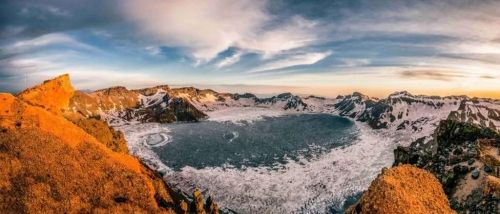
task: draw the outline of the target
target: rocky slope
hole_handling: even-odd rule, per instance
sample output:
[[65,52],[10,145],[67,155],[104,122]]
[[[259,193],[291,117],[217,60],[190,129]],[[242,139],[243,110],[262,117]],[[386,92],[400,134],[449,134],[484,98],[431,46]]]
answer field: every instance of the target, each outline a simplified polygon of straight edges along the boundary
[[366,122],[371,128],[383,130],[388,133],[392,133],[397,138],[404,138],[400,142],[410,142],[423,137],[427,137],[422,141],[428,141],[432,140],[432,134],[442,120],[449,119],[471,123],[491,128],[496,130],[500,130],[500,117],[500,101],[489,99],[469,98],[465,96],[451,96],[443,97],[435,96],[413,95],[404,91],[394,93],[383,99],[370,98],[359,93],[354,93],[351,95],[337,97],[334,107],[334,112],[339,115],[349,117],[362,122]]
[[[207,118],[206,113],[228,108],[243,107],[248,107],[267,108],[288,111],[312,111],[301,97],[288,93],[284,93],[268,98],[259,98],[252,94],[237,94],[219,93],[208,89],[202,90],[190,87],[172,89],[167,86],[157,86],[155,87],[133,90],[129,90],[123,87],[114,87],[100,90],[90,93],[86,93],[78,91],[72,98],[70,104],[70,109],[72,112],[79,113],[87,117],[100,117],[112,125],[118,125],[149,122],[169,123],[176,121],[197,121]],[[324,108],[324,105],[319,105],[313,108]],[[313,97],[309,97],[308,100],[313,100]],[[324,98],[317,98],[324,100]]]
[[430,173],[424,170],[408,165],[403,165],[389,169],[384,169],[380,175],[373,181],[368,189],[357,203],[349,208],[345,213],[352,214],[389,213],[411,214],[430,213],[456,213],[450,208],[448,200],[442,189],[438,180]]
[[75,94],[66,74],[20,93],[17,97],[10,94],[0,93],[0,166],[0,213],[64,213],[68,212],[141,213],[185,213],[189,211],[200,213],[218,213],[217,205],[210,200],[205,204],[202,198],[195,195],[192,205],[188,206],[188,199],[171,190],[159,175],[146,167],[137,159],[128,155],[123,135],[96,118],[89,118],[69,110],[70,100]]
[[411,164],[423,169],[427,170],[436,176],[443,187],[451,202],[452,207],[461,213],[498,213],[500,209],[500,155],[499,151],[500,143],[500,134],[492,129],[482,128],[476,125],[452,120],[446,120],[441,122],[434,134],[433,140],[429,142],[424,142],[421,140],[414,141],[409,147],[398,147],[395,151],[395,165],[402,164]]
[[500,130],[500,100],[474,98],[472,99],[466,99],[462,101],[458,109],[450,113],[449,118],[454,120],[476,124],[496,130]]
[[355,120],[367,123],[372,128],[385,130],[396,135],[411,137],[403,141],[410,142],[421,137],[430,136],[441,120],[449,118],[455,120],[477,124],[482,126],[500,130],[500,101],[489,99],[469,98],[465,96],[451,96],[443,97],[433,96],[413,95],[407,92],[396,92],[384,99],[372,98],[356,92],[351,95],[339,96],[334,99],[313,96],[302,97],[287,93],[267,98],[260,98],[250,93],[240,94],[219,93],[208,89],[202,90],[191,87],[181,88],[172,88],[165,85],[135,90],[129,90],[123,87],[115,87],[96,91],[88,94],[81,92],[77,92],[71,101],[70,108],[73,112],[78,112],[87,116],[99,116],[113,125],[118,125],[145,122],[156,122],[167,123],[177,121],[196,121],[206,119],[209,113],[234,108],[251,108],[268,109],[286,112],[316,112],[331,113],[349,117]]
[[114,87],[96,91],[92,93],[76,92],[70,102],[70,109],[87,117],[99,117],[105,120],[112,125],[118,125],[130,123],[137,123],[154,122],[167,123],[177,121],[197,121],[206,117],[206,115],[195,107],[188,101],[181,97],[172,95],[172,90],[166,86],[157,86],[159,87],[137,90],[129,90],[123,87]]

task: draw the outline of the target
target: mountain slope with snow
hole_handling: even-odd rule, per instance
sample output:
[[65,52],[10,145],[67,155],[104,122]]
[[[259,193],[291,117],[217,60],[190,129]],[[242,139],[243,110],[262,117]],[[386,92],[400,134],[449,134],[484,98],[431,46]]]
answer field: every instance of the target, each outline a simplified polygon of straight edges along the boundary
[[250,93],[240,94],[221,93],[208,89],[197,89],[192,87],[172,88],[165,85],[136,90],[129,90],[123,87],[115,87],[96,91],[88,94],[81,92],[76,94],[71,103],[71,109],[76,112],[80,112],[89,117],[94,116],[99,116],[105,119],[111,124],[117,125],[135,123],[154,122],[167,123],[177,121],[196,121],[208,118],[228,117],[229,112],[233,115],[243,112],[239,118],[271,115],[279,115],[291,113],[330,113],[351,118],[357,121],[364,122],[374,129],[379,129],[405,136],[409,136],[414,140],[421,137],[430,135],[437,126],[441,120],[450,119],[477,124],[495,129],[500,129],[500,100],[469,98],[465,96],[451,96],[441,97],[435,96],[413,95],[405,91],[393,93],[384,99],[372,98],[357,92],[350,95],[327,98],[312,96],[302,97],[288,93],[284,93],[268,98],[260,98]]

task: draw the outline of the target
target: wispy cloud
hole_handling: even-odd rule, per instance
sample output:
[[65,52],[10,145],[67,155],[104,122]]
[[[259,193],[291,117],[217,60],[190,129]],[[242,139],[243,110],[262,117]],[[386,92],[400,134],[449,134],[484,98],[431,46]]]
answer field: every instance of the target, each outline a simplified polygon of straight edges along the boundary
[[197,60],[204,62],[212,60],[221,52],[231,47],[235,47],[265,54],[273,54],[311,44],[315,39],[315,34],[313,30],[315,23],[298,16],[287,22],[280,24],[274,23],[273,16],[267,13],[265,9],[267,1],[253,1],[249,0],[235,1],[228,0],[200,1],[195,2],[178,0],[165,1],[157,0],[128,0],[123,8],[127,18],[135,23],[137,28],[145,35],[153,38],[158,42],[164,45],[177,46],[182,47]]
[[496,79],[496,77],[495,76],[487,75],[481,75],[480,78],[483,79]]
[[460,72],[453,71],[439,70],[433,70],[429,69],[427,70],[409,70],[401,71],[400,74],[402,78],[407,78],[424,79],[428,79],[445,81],[449,81],[453,79],[466,77],[465,75]]
[[469,1],[461,1],[446,0],[442,1],[411,1],[411,4],[403,1],[391,3],[377,9],[375,13],[367,13],[351,14],[352,16],[341,21],[340,26],[337,26],[342,32],[355,34],[364,36],[370,33],[412,34],[427,35],[438,35],[465,39],[490,41],[496,39],[500,33],[500,29],[491,26],[491,23],[498,23],[500,20],[500,11],[496,8],[500,8],[500,2],[496,1],[479,1],[472,3]]
[[287,58],[273,61],[262,65],[252,70],[248,71],[248,73],[258,73],[268,71],[285,68],[294,66],[303,65],[311,65],[316,63],[322,60],[328,56],[333,52],[329,51],[326,51],[328,52],[321,52],[309,53],[293,55]]
[[318,23],[316,22],[305,19],[299,16],[294,16],[291,21],[281,26],[278,26],[274,29],[268,31],[258,32],[256,35],[244,38],[236,44],[240,46],[240,47],[252,51],[263,54],[264,58],[268,58],[275,54],[288,50],[307,46],[317,41],[318,37],[316,34],[318,30],[316,28]]
[[371,60],[370,59],[366,59],[362,58],[363,59],[351,58],[340,59],[344,63],[343,67],[357,67],[369,65],[371,62]]
[[216,65],[217,68],[220,68],[231,65],[239,61],[243,53],[241,52],[237,52],[232,55],[225,58],[218,62]]
[[73,49],[97,50],[97,48],[86,44],[76,40],[70,36],[60,33],[54,33],[52,34],[48,34],[38,37],[31,39],[18,41],[12,44],[5,47],[6,51],[12,53],[31,51],[35,49],[50,46],[59,45],[64,45]]

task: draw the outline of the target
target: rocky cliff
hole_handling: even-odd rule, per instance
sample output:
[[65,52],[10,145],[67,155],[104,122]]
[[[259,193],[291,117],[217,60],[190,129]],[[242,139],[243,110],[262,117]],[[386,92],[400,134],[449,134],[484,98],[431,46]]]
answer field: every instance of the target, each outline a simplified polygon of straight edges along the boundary
[[[128,154],[123,136],[101,120],[68,110],[74,94],[68,75],[64,75],[22,92],[16,97],[10,94],[0,93],[0,166],[0,213],[51,213],[82,212],[129,213],[133,212],[146,213],[185,213],[189,211],[200,213],[218,213],[216,204],[210,200],[209,210],[193,209],[187,205],[188,199],[171,190],[158,174],[147,168],[137,159]],[[197,198],[195,204],[204,203],[203,199]],[[92,99],[98,103],[104,101]]]
[[168,123],[176,121],[197,121],[206,117],[206,115],[195,107],[183,97],[174,96],[172,90],[167,86],[157,86],[157,87],[135,90],[129,90],[124,87],[115,87],[99,90],[88,94],[80,91],[75,93],[70,102],[70,108],[72,112],[79,113],[87,117],[99,117],[111,124],[116,125],[151,122]]
[[432,141],[426,142],[419,140],[415,141],[408,147],[398,147],[395,151],[395,165],[402,164],[411,164],[423,169],[427,170],[436,176],[443,187],[447,195],[451,202],[451,206],[460,213],[498,213],[500,209],[500,185],[498,185],[500,181],[500,155],[499,151],[500,143],[500,134],[494,130],[476,125],[452,120],[443,120],[435,131]]

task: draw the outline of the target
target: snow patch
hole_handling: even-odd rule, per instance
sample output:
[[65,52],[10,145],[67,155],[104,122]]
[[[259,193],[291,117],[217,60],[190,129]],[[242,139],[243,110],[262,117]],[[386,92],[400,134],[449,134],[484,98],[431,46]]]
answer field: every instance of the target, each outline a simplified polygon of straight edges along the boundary
[[287,114],[291,114],[294,112],[288,112],[281,109],[276,109],[253,107],[233,107],[231,108],[226,108],[214,111],[208,112],[204,112],[209,116],[208,120],[212,121],[223,122],[232,122],[236,123],[247,122],[251,122],[259,120],[263,120],[266,117],[277,117],[282,116]]
[[135,156],[140,158],[146,165],[164,175],[166,174],[173,173],[171,169],[161,162],[159,158],[156,153],[151,150],[152,147],[159,147],[164,145],[170,142],[170,138],[168,134],[171,131],[166,127],[157,123],[144,123],[146,124],[130,125],[126,125],[115,128],[123,132],[127,141],[128,148],[130,153]]

